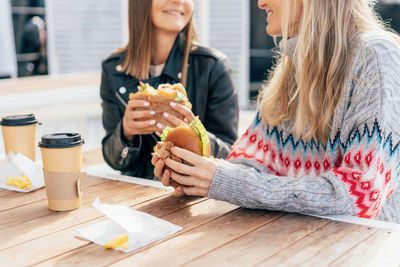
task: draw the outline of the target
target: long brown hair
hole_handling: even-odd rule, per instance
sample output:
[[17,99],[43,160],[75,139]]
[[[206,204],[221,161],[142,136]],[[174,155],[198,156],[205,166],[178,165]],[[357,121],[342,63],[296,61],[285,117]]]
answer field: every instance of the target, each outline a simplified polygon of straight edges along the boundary
[[[153,30],[151,13],[152,7],[152,0],[129,0],[129,8],[128,12],[129,24],[129,41],[126,46],[117,50],[119,53],[126,52],[127,54],[121,66],[123,71],[127,74],[135,77],[140,80],[149,78],[149,68],[151,60],[151,54],[153,47],[154,34]],[[192,42],[197,40],[194,25],[193,16],[182,32],[185,38],[184,53],[182,62],[181,81],[185,86],[187,77],[187,66]]]

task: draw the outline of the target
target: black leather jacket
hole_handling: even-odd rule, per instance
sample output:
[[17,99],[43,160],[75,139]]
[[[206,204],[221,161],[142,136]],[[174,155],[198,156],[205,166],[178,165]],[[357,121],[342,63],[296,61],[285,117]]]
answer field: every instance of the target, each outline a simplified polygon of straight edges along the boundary
[[[189,100],[192,104],[192,112],[198,116],[203,123],[209,134],[211,147],[211,153],[214,157],[225,158],[229,152],[230,147],[237,138],[238,106],[237,93],[234,87],[227,59],[221,52],[201,46],[193,45],[190,53],[188,75],[186,88]],[[137,91],[138,79],[122,72],[120,65],[125,57],[125,53],[114,53],[102,62],[102,76],[100,93],[102,100],[102,115],[103,125],[107,135],[102,140],[104,160],[113,168],[122,171],[123,174],[142,178],[153,179],[153,168],[151,161],[153,147],[159,139],[155,134],[134,136],[133,143],[128,142],[123,135],[122,126],[122,120],[125,110],[125,105],[129,100],[129,93]],[[156,87],[162,83],[176,83],[180,81],[181,61],[183,54],[183,38],[178,36],[161,75],[142,81]]]

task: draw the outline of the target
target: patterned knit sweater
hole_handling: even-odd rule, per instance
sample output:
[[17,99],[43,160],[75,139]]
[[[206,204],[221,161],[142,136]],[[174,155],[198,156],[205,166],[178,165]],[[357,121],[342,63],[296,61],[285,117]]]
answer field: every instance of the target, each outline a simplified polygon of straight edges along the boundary
[[[293,121],[284,123],[275,127],[263,124],[258,114],[248,129],[235,143],[226,161],[221,161],[210,188],[209,197],[227,201],[243,207],[322,215],[332,214],[355,215],[361,217],[400,223],[400,190],[396,190],[400,177],[399,151],[400,131],[400,44],[393,38],[380,33],[361,34],[355,44],[352,69],[353,77],[347,81],[343,97],[334,115],[329,142],[325,145],[317,140],[308,141],[295,138],[293,131]],[[296,41],[288,41],[288,56],[293,56]]]

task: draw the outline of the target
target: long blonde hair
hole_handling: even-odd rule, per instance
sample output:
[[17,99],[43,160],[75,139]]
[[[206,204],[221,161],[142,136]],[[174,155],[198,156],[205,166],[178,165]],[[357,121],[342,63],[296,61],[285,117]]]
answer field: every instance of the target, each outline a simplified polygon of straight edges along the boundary
[[[151,56],[154,40],[154,33],[152,29],[152,20],[151,16],[152,4],[152,0],[129,0],[128,14],[129,20],[129,41],[126,46],[117,50],[120,53],[126,52],[127,54],[122,64],[122,70],[127,74],[135,77],[140,80],[149,78],[149,68],[152,55]],[[182,59],[182,75],[181,82],[185,85],[187,77],[187,66],[192,43],[193,42],[197,41],[194,23],[193,14],[192,17],[182,32],[185,39],[184,47],[184,51]]]
[[[329,137],[333,115],[338,105],[339,100],[342,96],[347,79],[351,77],[351,69],[352,61],[351,57],[352,45],[356,41],[350,41],[356,34],[371,31],[385,31],[389,34],[395,35],[389,32],[378,16],[373,10],[373,1],[361,0],[302,0],[301,20],[295,25],[290,25],[289,18],[294,12],[293,0],[282,0],[282,9],[285,13],[282,17],[282,41],[284,49],[268,79],[258,97],[258,105],[264,124],[275,126],[283,122],[294,119],[294,128],[298,137],[309,139],[313,137],[325,143]],[[286,46],[290,33],[294,28],[297,32],[297,41],[293,60],[286,55]]]

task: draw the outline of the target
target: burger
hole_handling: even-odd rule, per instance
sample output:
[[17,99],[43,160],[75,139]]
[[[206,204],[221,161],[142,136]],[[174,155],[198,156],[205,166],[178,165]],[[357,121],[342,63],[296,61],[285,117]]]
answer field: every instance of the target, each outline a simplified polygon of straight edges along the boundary
[[[150,107],[137,109],[138,110],[153,110],[157,113],[152,116],[147,116],[140,119],[141,120],[148,120],[153,119],[160,123],[164,125],[168,125],[169,124],[163,115],[164,111],[184,121],[184,116],[171,108],[170,106],[170,102],[176,102],[181,104],[185,106],[191,110],[192,106],[187,97],[186,91],[184,87],[181,83],[173,84],[165,83],[167,84],[160,84],[157,89],[156,89],[147,83],[145,84],[141,82],[139,87],[138,85],[138,92],[129,94],[130,99],[144,100],[150,103]],[[149,127],[154,131],[159,131],[159,129],[155,126]]]
[[[188,150],[196,154],[207,157],[210,157],[210,144],[206,129],[201,122],[197,116],[189,125],[183,124],[175,128],[167,127],[163,132],[161,136],[161,141],[157,143],[154,147],[154,154],[162,159],[171,158],[171,159],[185,164],[190,165],[190,163],[186,162],[170,152],[170,149],[175,146]],[[181,185],[175,181],[171,179],[171,185],[174,187]]]

